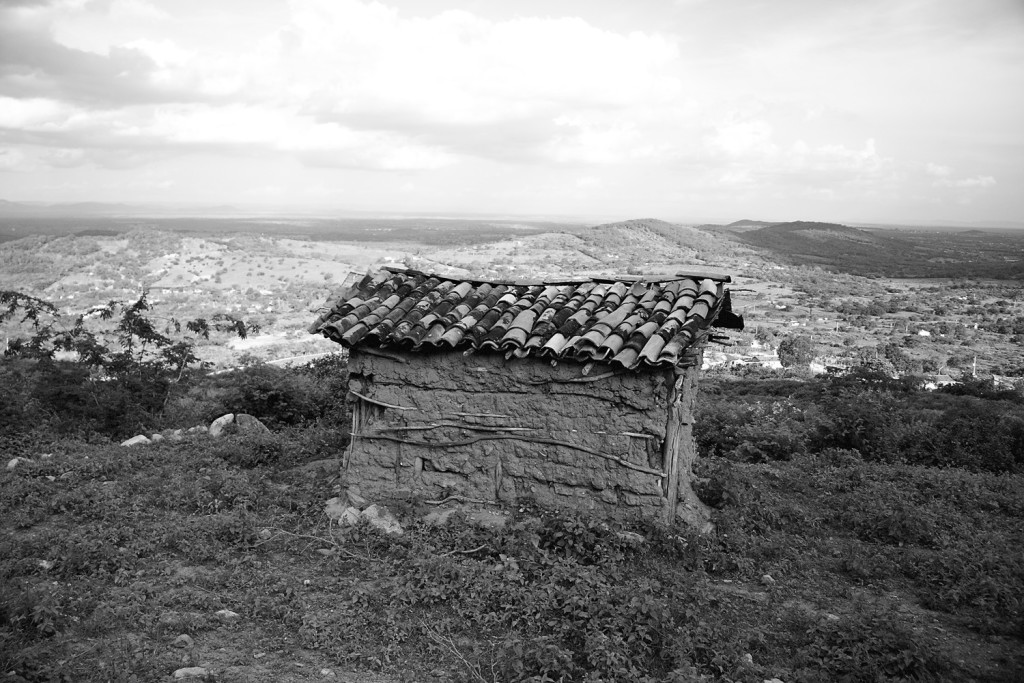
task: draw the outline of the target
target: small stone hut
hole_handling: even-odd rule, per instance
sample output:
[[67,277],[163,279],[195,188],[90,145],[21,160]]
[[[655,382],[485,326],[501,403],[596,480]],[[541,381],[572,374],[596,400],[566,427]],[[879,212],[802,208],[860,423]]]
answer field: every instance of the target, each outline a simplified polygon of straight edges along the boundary
[[742,319],[732,313],[726,275],[697,273],[643,278],[621,277],[535,282],[484,282],[384,267],[353,285],[310,328],[349,349],[349,396],[353,403],[352,438],[342,464],[345,484],[365,498],[416,495],[430,502],[511,503],[525,497],[544,507],[580,510],[602,518],[699,521],[704,511],[689,485],[695,452],[691,426],[703,349],[715,326],[742,330]]

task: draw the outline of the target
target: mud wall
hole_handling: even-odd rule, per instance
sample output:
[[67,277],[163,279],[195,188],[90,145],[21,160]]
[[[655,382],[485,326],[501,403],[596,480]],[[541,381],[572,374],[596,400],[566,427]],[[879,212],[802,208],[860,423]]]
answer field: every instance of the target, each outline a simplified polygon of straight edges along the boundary
[[[680,443],[679,435],[666,434],[670,416],[692,405],[686,389],[695,384],[671,369],[633,373],[595,364],[589,367],[572,362],[557,363],[482,353],[466,356],[460,352],[372,355],[353,349],[349,363],[349,384],[353,403],[353,438],[344,463],[345,483],[365,497],[409,492],[435,502],[453,496],[480,502],[512,502],[524,496],[546,507],[584,511],[604,517],[662,519],[673,505],[669,499],[670,486],[689,489],[688,470],[691,458],[666,458],[665,441]],[[683,476],[667,477],[668,460],[687,468]],[[692,437],[686,423],[682,443],[692,449]]]

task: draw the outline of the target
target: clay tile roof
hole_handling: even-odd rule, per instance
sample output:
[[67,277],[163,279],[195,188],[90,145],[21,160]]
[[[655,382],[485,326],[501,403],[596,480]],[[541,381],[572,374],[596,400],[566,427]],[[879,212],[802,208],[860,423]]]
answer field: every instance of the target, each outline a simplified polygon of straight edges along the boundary
[[684,364],[687,349],[706,339],[712,326],[742,330],[742,318],[732,313],[726,275],[711,273],[681,273],[674,276],[547,280],[543,282],[486,282],[456,279],[409,270],[387,269],[370,273],[344,293],[337,302],[310,327],[310,332],[321,334],[349,348],[372,348],[493,350],[516,356],[603,362],[635,370],[643,366],[668,367]]

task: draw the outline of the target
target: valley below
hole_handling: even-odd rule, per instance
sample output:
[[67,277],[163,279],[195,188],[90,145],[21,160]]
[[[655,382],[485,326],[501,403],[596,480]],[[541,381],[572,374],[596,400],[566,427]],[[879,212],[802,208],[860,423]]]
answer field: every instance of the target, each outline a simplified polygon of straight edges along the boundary
[[224,368],[243,355],[263,361],[333,350],[334,345],[304,330],[345,287],[373,268],[388,266],[491,281],[538,281],[545,278],[602,275],[658,275],[709,270],[731,274],[735,309],[746,318],[747,331],[733,335],[716,360],[746,356],[755,342],[775,346],[786,337],[803,336],[813,340],[820,367],[851,367],[867,356],[890,355],[896,372],[960,376],[968,366],[973,376],[1024,376],[1024,231],[990,230],[945,231],[872,229],[804,222],[731,226],[683,226],[649,218],[589,227],[545,222],[450,219],[376,219],[333,221],[322,219],[108,219],[103,228],[71,218],[30,219],[9,217],[0,220],[0,233],[25,236],[0,243],[0,287],[52,301],[69,316],[111,300],[132,300],[145,290],[160,316],[177,319],[226,313],[258,324],[260,335],[242,342],[222,336],[201,343],[202,358]]

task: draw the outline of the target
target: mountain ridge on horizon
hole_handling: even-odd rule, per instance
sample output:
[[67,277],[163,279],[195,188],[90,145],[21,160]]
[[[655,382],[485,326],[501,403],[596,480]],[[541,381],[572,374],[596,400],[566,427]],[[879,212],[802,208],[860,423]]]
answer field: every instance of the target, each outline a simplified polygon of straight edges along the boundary
[[[401,220],[426,219],[514,221],[536,221],[600,227],[617,223],[656,221],[671,225],[723,230],[737,234],[780,225],[816,222],[812,221],[774,221],[746,218],[726,223],[646,217],[611,219],[595,215],[480,213],[444,211],[405,212],[354,210],[324,206],[289,206],[188,203],[78,201],[72,202],[20,201],[0,198],[0,219],[21,218],[190,218],[199,217],[222,218],[317,218]],[[820,221],[828,224],[865,229],[945,231],[959,229],[996,230],[1024,230],[1024,221],[991,220],[961,221],[936,219],[916,221]]]

